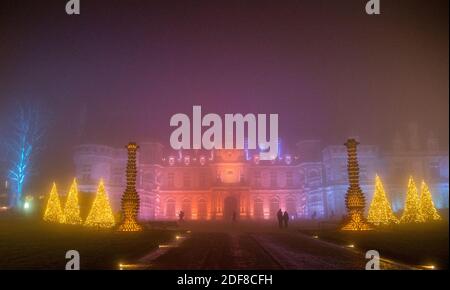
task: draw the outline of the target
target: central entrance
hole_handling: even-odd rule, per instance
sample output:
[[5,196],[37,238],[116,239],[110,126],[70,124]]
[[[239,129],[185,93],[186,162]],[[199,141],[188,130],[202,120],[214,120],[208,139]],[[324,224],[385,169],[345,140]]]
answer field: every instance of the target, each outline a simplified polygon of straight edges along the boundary
[[224,203],[224,209],[223,213],[224,213],[223,217],[225,221],[231,221],[233,218],[233,213],[235,213],[237,219],[239,216],[239,210],[237,197],[229,196],[225,198]]

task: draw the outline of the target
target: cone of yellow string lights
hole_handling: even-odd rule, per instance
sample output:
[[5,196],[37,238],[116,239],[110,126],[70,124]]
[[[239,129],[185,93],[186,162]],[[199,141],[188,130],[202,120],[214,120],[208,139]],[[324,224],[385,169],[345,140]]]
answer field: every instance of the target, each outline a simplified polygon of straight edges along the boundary
[[399,222],[397,218],[394,214],[380,178],[377,174],[376,176],[375,181],[375,189],[372,201],[369,208],[367,220],[371,223],[377,226],[383,225],[383,226],[395,224]]
[[47,222],[58,223],[64,223],[65,219],[60,200],[57,190],[56,183],[53,183],[49,196],[47,203],[47,204],[43,218],[43,220]]
[[65,205],[64,210],[64,223],[69,224],[75,225],[82,224],[82,220],[80,216],[80,211],[78,195],[78,188],[76,179],[74,179],[69,191]]
[[96,196],[93,203],[89,214],[85,221],[84,225],[88,227],[99,228],[111,228],[115,226],[115,221],[113,213],[103,180],[100,180],[98,187]]

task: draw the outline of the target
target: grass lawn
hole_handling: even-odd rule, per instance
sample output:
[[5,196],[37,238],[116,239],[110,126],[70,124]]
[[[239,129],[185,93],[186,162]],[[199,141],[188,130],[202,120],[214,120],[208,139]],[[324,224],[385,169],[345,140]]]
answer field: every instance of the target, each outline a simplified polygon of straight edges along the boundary
[[440,269],[448,269],[449,231],[449,223],[446,221],[426,224],[410,225],[398,225],[387,228],[381,228],[375,231],[361,232],[357,232],[333,230],[301,231],[312,235],[318,235],[320,239],[343,245],[353,244],[359,249],[364,251],[371,250],[376,250],[380,253],[381,257],[388,258],[408,264],[416,266],[425,265],[433,265]]
[[0,215],[0,269],[57,269],[64,270],[66,262],[65,253],[69,250],[77,250],[80,254],[80,261],[81,269],[117,269],[118,263],[126,263],[145,255],[160,244],[168,241],[176,235],[175,231],[163,230],[147,230],[137,233],[122,233],[111,230],[94,230],[78,226],[73,226],[53,224],[48,224],[28,218],[6,217]]

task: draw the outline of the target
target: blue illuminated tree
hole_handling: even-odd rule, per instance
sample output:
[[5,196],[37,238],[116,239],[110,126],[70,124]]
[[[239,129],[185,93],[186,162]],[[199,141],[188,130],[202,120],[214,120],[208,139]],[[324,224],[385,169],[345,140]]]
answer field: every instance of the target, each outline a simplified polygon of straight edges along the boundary
[[10,207],[20,208],[22,204],[23,200],[24,187],[28,179],[32,172],[34,156],[42,149],[43,139],[47,125],[47,120],[44,116],[43,112],[37,104],[28,103],[17,106],[17,110],[11,126],[10,137],[6,139],[7,158],[10,164],[8,171],[8,176],[11,186],[9,201]]

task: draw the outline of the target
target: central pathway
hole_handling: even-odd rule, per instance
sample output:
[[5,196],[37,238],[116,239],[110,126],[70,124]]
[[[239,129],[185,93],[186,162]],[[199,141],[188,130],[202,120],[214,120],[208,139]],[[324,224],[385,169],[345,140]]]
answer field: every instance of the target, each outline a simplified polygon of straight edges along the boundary
[[251,235],[245,234],[215,233],[195,232],[178,247],[170,249],[167,253],[161,256],[152,262],[151,269],[282,269],[281,265],[259,245]]
[[[312,238],[294,231],[270,230],[250,231],[243,229],[231,229],[216,230],[221,227],[216,225],[215,230],[207,229],[198,229],[192,228],[192,234],[176,247],[171,248],[164,254],[149,262],[149,269],[271,269],[275,270],[280,269],[357,269],[364,270],[367,261],[362,253]],[[381,262],[381,269],[401,269],[406,267],[389,262]]]

